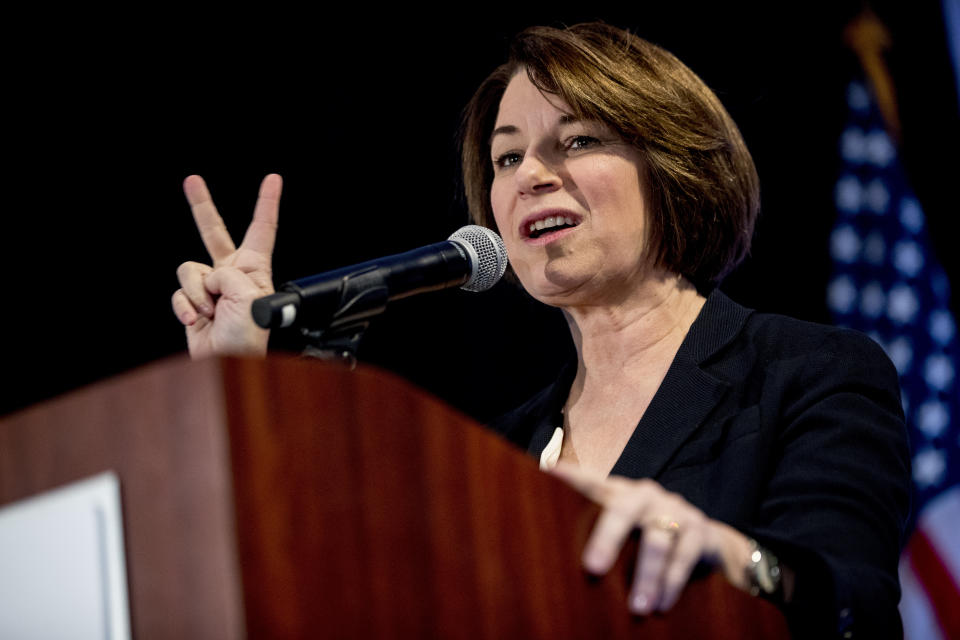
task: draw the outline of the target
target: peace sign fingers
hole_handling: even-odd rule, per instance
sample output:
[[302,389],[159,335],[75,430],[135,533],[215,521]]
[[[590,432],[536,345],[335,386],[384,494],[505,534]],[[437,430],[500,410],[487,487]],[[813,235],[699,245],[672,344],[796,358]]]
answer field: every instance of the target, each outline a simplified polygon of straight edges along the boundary
[[252,220],[239,247],[235,245],[213,202],[206,184],[200,176],[192,175],[184,180],[183,187],[199,232],[213,263],[184,262],[176,272],[181,288],[173,295],[172,306],[178,318],[187,328],[188,347],[193,357],[242,353],[264,353],[267,346],[268,333],[256,326],[250,312],[252,300],[274,292],[271,264],[276,235],[282,180],[279,175],[272,174],[265,177],[261,185]]
[[213,260],[215,264],[228,258],[235,252],[236,248],[225,225],[214,204],[204,180],[199,175],[191,175],[184,180],[183,189],[191,208],[195,222],[208,253]]

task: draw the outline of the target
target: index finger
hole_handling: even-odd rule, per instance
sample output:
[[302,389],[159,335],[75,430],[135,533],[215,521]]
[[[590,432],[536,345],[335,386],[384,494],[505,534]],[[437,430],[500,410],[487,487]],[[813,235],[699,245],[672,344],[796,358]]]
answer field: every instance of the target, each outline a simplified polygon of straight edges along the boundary
[[215,262],[226,258],[236,250],[235,246],[224,223],[215,206],[204,180],[199,175],[191,175],[184,180],[183,189],[191,208],[192,213],[203,242],[210,256]]
[[253,219],[246,232],[240,247],[270,256],[273,251],[276,236],[279,208],[279,203],[282,190],[282,177],[277,174],[269,174],[263,179],[254,211]]

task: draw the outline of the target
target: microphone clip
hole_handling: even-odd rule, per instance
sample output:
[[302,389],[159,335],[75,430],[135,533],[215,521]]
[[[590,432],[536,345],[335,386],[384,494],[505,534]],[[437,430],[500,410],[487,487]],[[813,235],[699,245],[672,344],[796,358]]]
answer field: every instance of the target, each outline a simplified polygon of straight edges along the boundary
[[306,345],[301,354],[302,357],[313,358],[331,362],[340,362],[352,370],[357,367],[357,350],[364,334],[370,323],[369,320],[364,320],[352,325],[345,325],[334,331],[328,330],[321,331],[301,328],[301,334]]
[[306,345],[302,355],[329,361],[339,361],[354,369],[357,363],[357,350],[365,332],[369,326],[372,319],[385,311],[389,298],[389,292],[380,279],[365,276],[371,273],[372,269],[362,269],[343,277],[341,284],[339,302],[332,316],[324,321],[319,328],[300,326],[300,333]]

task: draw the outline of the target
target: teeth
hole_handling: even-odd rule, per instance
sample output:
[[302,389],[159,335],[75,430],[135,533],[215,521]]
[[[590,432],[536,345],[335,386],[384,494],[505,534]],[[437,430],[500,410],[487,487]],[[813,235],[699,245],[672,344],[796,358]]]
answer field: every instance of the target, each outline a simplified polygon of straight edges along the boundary
[[528,231],[532,235],[539,231],[563,225],[570,226],[575,226],[574,218],[562,216],[548,216],[548,217],[538,220],[529,224]]

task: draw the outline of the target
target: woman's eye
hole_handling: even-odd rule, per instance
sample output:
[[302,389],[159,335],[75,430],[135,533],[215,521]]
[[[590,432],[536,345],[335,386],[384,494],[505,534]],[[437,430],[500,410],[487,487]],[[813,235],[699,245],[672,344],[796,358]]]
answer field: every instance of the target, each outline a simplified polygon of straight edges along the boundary
[[589,136],[582,135],[571,138],[567,144],[567,150],[580,150],[592,147],[600,143],[599,139]]
[[507,152],[495,158],[494,161],[495,166],[499,168],[507,168],[516,165],[522,160],[522,156],[518,153],[514,152]]

